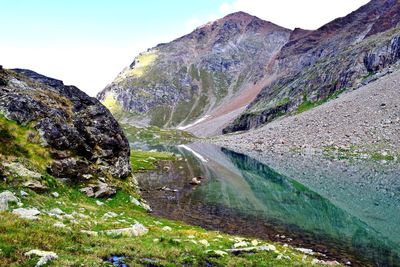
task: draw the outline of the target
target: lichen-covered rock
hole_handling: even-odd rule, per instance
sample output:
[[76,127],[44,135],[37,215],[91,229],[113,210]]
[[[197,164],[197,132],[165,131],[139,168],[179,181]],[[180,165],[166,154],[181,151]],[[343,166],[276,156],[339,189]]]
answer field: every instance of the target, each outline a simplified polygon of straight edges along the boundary
[[46,146],[51,153],[52,161],[48,169],[53,176],[61,178],[67,178],[74,181],[84,180],[83,176],[96,178],[100,176],[104,177],[125,178],[129,176],[131,172],[129,161],[130,151],[128,142],[117,122],[108,110],[96,99],[88,96],[77,88],[73,86],[67,86],[61,81],[46,77],[32,71],[19,69],[7,70],[0,70],[0,76],[3,81],[0,85],[0,114],[20,124],[34,128],[38,131],[42,145]]

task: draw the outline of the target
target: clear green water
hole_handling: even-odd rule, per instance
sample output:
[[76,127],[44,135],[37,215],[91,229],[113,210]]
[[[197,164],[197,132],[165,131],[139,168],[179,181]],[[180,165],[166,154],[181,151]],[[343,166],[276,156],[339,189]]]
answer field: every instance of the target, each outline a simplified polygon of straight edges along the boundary
[[[398,214],[380,219],[361,216],[360,210],[355,210],[357,202],[346,204],[351,198],[341,202],[336,199],[329,199],[308,188],[294,177],[288,177],[280,174],[268,166],[249,157],[226,149],[204,144],[196,144],[183,147],[160,148],[182,154],[187,159],[173,163],[165,163],[170,169],[139,175],[139,182],[144,191],[145,198],[150,202],[156,214],[164,217],[181,220],[208,228],[233,233],[280,241],[298,246],[310,248],[342,262],[351,261],[353,266],[400,266],[400,238],[396,231],[385,231],[385,224],[397,225]],[[189,183],[194,176],[203,176],[202,185],[194,186]],[[400,211],[400,207],[392,206],[391,211]],[[335,197],[344,197],[345,193],[337,193]],[[158,190],[165,186],[172,190]],[[341,206],[351,208],[341,208],[337,203],[343,203]],[[336,190],[333,185],[331,190]]]

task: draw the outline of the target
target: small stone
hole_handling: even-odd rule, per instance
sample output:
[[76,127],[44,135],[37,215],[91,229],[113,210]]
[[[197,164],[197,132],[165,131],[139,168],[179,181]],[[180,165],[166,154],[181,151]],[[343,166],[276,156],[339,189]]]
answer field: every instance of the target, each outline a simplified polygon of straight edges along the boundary
[[46,192],[48,189],[48,187],[42,184],[38,181],[34,180],[31,180],[24,183],[23,182],[23,186],[32,190],[36,192],[41,193]]
[[247,247],[248,245],[249,244],[245,241],[241,241],[241,242],[236,243],[232,246],[234,246],[234,248],[243,247]]
[[165,226],[161,229],[164,231],[172,231],[172,228],[168,226]]
[[201,240],[198,241],[198,242],[206,247],[210,246],[209,242],[207,240],[203,239]]
[[217,255],[222,257],[226,255],[228,255],[228,253],[224,251],[220,250],[214,250],[213,252]]
[[113,212],[109,212],[105,213],[102,217],[102,219],[104,219],[113,218],[118,216],[119,215]]
[[94,191],[92,187],[83,187],[85,188],[81,188],[80,191],[81,192],[85,194],[87,195],[85,196],[92,197],[94,196]]
[[61,222],[57,222],[52,225],[55,227],[60,228],[64,228],[67,226]]
[[131,196],[130,197],[130,202],[135,205],[137,206],[141,206],[141,204],[135,197]]
[[30,209],[22,208],[17,208],[12,211],[13,214],[15,214],[24,219],[32,220],[36,220],[39,218],[37,217],[40,213],[40,211],[35,208]]
[[59,193],[57,192],[52,192],[51,195],[56,198],[60,197],[59,196]]
[[201,181],[196,177],[192,178],[192,179],[190,183],[190,184],[195,185],[200,185],[201,183]]
[[104,203],[98,200],[96,200],[96,204],[99,206],[105,205],[104,204]]
[[24,197],[28,196],[29,194],[26,192],[21,190],[20,193],[21,196]]
[[82,230],[80,230],[81,233],[86,234],[92,236],[98,236],[98,233],[94,231]]
[[52,252],[37,250],[36,249],[25,253],[25,256],[28,256],[35,255],[40,257],[39,261],[36,263],[35,267],[37,267],[45,265],[50,261],[58,258],[58,256],[56,253]]
[[12,192],[8,191],[4,191],[0,193],[0,211],[3,211],[8,210],[8,203],[18,203],[19,201],[19,200]]
[[131,237],[134,236],[140,236],[144,235],[148,233],[148,229],[146,227],[139,223],[137,223],[132,226],[133,227],[127,228],[126,228],[110,230],[105,231],[106,234],[109,235],[119,235]]
[[57,208],[55,208],[51,209],[48,213],[50,216],[50,214],[55,215],[61,215],[65,214],[61,209]]
[[312,255],[316,254],[314,253],[312,249],[302,248],[295,248],[296,250],[301,252],[305,254]]

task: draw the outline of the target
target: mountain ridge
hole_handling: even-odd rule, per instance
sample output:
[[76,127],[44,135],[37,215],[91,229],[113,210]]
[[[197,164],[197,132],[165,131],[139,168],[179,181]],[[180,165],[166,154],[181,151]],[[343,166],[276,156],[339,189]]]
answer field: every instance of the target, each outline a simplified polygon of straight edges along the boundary
[[302,105],[318,103],[339,91],[356,87],[364,81],[363,77],[374,75],[381,76],[382,70],[398,61],[397,48],[390,50],[397,39],[400,7],[399,1],[387,0],[373,0],[346,16],[335,19],[315,30],[306,30],[298,28],[290,30],[243,12],[232,13],[222,18],[199,27],[190,33],[168,43],[160,44],[139,55],[114,81],[98,94],[98,98],[109,107],[122,123],[145,125],[155,125],[160,127],[184,129],[200,136],[209,136],[254,128],[270,121],[279,116],[295,112]]

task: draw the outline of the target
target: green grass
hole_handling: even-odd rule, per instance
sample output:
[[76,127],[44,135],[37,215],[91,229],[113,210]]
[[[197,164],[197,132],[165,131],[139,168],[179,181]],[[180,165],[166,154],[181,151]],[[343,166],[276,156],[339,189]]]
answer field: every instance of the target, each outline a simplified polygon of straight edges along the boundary
[[145,143],[152,146],[159,145],[173,145],[185,143],[189,142],[197,138],[191,134],[191,133],[174,129],[162,129],[156,126],[146,127],[142,128],[129,125],[121,125],[130,143],[140,142],[141,143]]
[[331,95],[328,97],[314,102],[307,99],[307,97],[304,93],[303,96],[303,101],[297,108],[296,113],[298,114],[306,111],[323,104],[333,99],[335,99],[342,93],[346,90],[346,88],[335,91],[332,95]]
[[386,162],[394,161],[399,159],[400,155],[394,151],[382,153],[381,147],[375,145],[374,147],[366,147],[368,146],[362,147],[351,146],[347,148],[340,147],[334,146],[327,146],[323,147],[323,153],[326,157],[334,159],[343,160],[364,160],[376,162],[381,161],[388,161]]
[[176,156],[172,153],[166,152],[146,151],[136,150],[132,150],[130,159],[131,161],[132,170],[135,172],[143,171],[154,170],[158,168],[158,163],[159,161],[163,161],[176,160]]
[[[145,258],[154,260],[157,266],[205,266],[209,264],[216,266],[311,266],[312,257],[308,256],[302,263],[303,254],[280,244],[258,240],[259,245],[272,244],[276,246],[276,251],[245,253],[236,256],[231,254],[219,258],[213,251],[229,249],[238,241],[237,237],[206,230],[179,222],[161,219],[148,214],[142,209],[131,204],[129,195],[120,191],[111,201],[104,201],[104,206],[98,206],[94,199],[88,198],[77,190],[61,186],[56,190],[61,194],[57,200],[46,194],[40,195],[28,190],[29,196],[22,199],[24,207],[35,207],[42,211],[39,221],[29,221],[21,219],[8,212],[0,212],[0,266],[33,266],[38,259],[24,256],[24,253],[32,249],[38,249],[57,253],[59,258],[50,262],[49,266],[107,266],[102,259],[111,255],[125,255],[125,262],[131,266],[142,266]],[[106,236],[99,231],[129,227],[136,222],[143,223],[149,230],[148,234],[140,237]],[[43,212],[54,208],[59,208],[69,214],[76,212],[83,214],[88,217],[84,218],[76,216],[75,223],[66,219],[61,220],[47,215]],[[115,218],[101,219],[106,212],[113,212],[119,215]],[[86,230],[99,232],[98,236],[90,236],[79,231]],[[64,228],[57,228],[52,225],[60,220],[68,227]],[[201,245],[200,240],[206,240],[210,246]],[[290,258],[276,259],[280,253]],[[162,229],[168,225],[172,230],[167,232]],[[243,239],[250,243],[253,239]]]
[[41,172],[45,171],[51,160],[48,150],[40,144],[40,137],[37,131],[29,127],[25,127],[18,124],[14,121],[9,120],[0,114],[0,160],[11,161],[18,161],[29,162],[31,167]]

